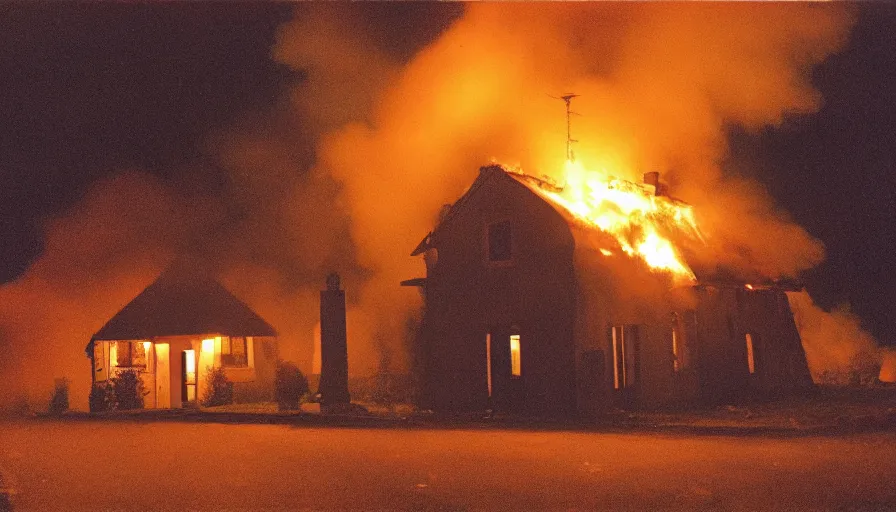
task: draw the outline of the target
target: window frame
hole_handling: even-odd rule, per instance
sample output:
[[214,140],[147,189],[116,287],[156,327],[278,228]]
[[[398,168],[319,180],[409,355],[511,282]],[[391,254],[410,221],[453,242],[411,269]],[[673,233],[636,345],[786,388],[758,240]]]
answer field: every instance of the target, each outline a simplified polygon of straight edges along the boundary
[[[115,341],[116,347],[116,360],[115,367],[117,368],[140,369],[145,370],[149,368],[148,359],[148,355],[143,341],[123,341]],[[135,352],[137,349],[137,344],[144,349],[143,360],[143,364],[134,364]],[[122,354],[126,352],[127,364],[123,364]],[[122,352],[121,348],[122,344],[127,344],[127,350]]]
[[[484,252],[483,257],[487,265],[491,267],[505,267],[514,265],[516,251],[515,233],[515,228],[514,224],[510,218],[498,218],[485,224],[483,231],[483,244]],[[493,228],[500,225],[507,225],[509,233],[508,249],[509,254],[507,259],[492,259],[492,232]]]
[[[220,349],[220,364],[222,368],[235,368],[239,369],[246,368],[250,368],[249,359],[249,345],[247,337],[243,336],[221,336]],[[235,340],[242,340],[243,352],[243,359],[242,364],[235,364],[233,361],[233,345]],[[226,339],[227,352],[224,351]]]

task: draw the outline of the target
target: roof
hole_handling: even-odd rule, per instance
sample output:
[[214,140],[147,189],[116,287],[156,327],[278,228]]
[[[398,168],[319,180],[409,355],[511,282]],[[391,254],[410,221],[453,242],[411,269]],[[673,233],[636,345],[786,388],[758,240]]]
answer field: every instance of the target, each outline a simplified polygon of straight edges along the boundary
[[144,290],[106,323],[91,339],[98,340],[121,340],[144,339],[161,336],[209,334],[213,333],[232,336],[276,336],[275,329],[213,278],[202,273],[183,269],[169,269],[162,273],[159,278]]
[[[577,218],[566,209],[549,199],[545,192],[556,192],[560,190],[556,184],[547,179],[538,178],[513,169],[509,169],[497,164],[480,167],[480,174],[465,194],[452,205],[448,213],[442,218],[440,223],[420,242],[411,255],[415,256],[421,254],[432,247],[441,227],[460,215],[478,192],[482,189],[485,182],[492,179],[508,179],[521,185],[541,199],[564,219],[572,230],[578,230],[586,233],[595,229]],[[748,272],[743,269],[734,269],[719,265],[701,266],[689,251],[682,249],[682,256],[695,275],[699,283],[739,283],[739,287],[746,283],[752,283],[778,287],[784,289],[797,289],[802,286],[800,282],[775,280],[755,272]],[[668,198],[673,201],[682,202],[674,198]],[[407,284],[413,286],[418,284]]]

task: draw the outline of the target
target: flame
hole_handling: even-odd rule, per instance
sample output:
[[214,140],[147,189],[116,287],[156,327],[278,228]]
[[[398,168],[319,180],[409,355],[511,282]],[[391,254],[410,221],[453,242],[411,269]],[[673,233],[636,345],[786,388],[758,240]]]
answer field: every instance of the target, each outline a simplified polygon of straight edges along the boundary
[[[565,169],[565,185],[555,190],[540,189],[545,196],[583,222],[613,236],[624,253],[641,259],[653,270],[671,273],[675,278],[695,282],[695,276],[667,235],[673,233],[702,241],[703,237],[697,227],[691,206],[664,196],[657,196],[653,185],[642,185],[610,176],[607,172],[587,169],[579,162],[567,161]],[[602,248],[604,256],[611,252]]]

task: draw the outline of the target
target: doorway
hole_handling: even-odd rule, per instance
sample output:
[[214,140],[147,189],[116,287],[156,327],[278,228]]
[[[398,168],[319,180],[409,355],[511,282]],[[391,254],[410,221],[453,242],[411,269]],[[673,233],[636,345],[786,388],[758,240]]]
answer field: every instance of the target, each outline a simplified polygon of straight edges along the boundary
[[156,384],[156,408],[171,408],[171,393],[170,370],[169,344],[154,344],[156,363],[156,376],[155,380]]
[[523,359],[524,345],[525,341],[517,329],[510,328],[492,329],[486,334],[487,384],[491,409],[495,412],[502,413],[516,412],[522,407],[524,363]]
[[181,357],[182,378],[181,397],[182,403],[185,407],[195,405],[197,392],[196,363],[195,350],[182,350]]

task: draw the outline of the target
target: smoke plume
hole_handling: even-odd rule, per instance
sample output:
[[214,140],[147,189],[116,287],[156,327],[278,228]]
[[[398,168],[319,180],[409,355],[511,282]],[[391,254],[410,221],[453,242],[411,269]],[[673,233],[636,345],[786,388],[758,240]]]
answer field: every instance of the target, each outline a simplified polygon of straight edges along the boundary
[[[843,44],[852,20],[848,13],[836,6],[776,5],[476,5],[399,71],[387,66],[381,80],[365,79],[380,86],[371,111],[321,137],[312,174],[330,176],[341,185],[339,196],[351,219],[350,230],[360,264],[373,272],[361,290],[355,308],[380,340],[399,340],[403,334],[403,319],[419,305],[417,295],[396,286],[400,280],[423,274],[422,263],[403,256],[430,230],[440,206],[457,198],[475,177],[477,167],[491,159],[518,165],[533,175],[549,174],[561,181],[565,150],[565,123],[561,102],[549,96],[571,91],[580,94],[573,108],[582,116],[573,118],[577,158],[588,167],[603,168],[618,176],[636,179],[646,170],[661,170],[675,195],[693,204],[708,244],[694,252],[702,266],[726,268],[747,276],[792,277],[823,260],[823,245],[779,211],[760,185],[745,177],[727,175],[720,166],[726,156],[726,126],[737,123],[751,130],[780,123],[787,114],[815,112],[822,100],[810,83],[809,70]],[[360,44],[348,57],[341,53],[346,44],[335,44],[341,54],[301,53],[307,34],[286,30],[274,53],[286,63],[306,70],[323,69],[327,88],[320,104],[303,100],[301,106],[328,109],[352,96],[356,83],[352,62],[368,49]],[[383,61],[374,52],[369,62],[374,66]]]
[[146,285],[176,254],[186,251],[204,256],[230,288],[281,332],[281,355],[310,372],[317,319],[317,293],[327,272],[340,271],[349,297],[350,370],[357,375],[368,375],[382,365],[386,353],[393,369],[407,368],[407,325],[419,311],[419,295],[398,282],[424,274],[423,263],[407,255],[431,229],[441,206],[457,199],[475,178],[479,166],[494,159],[563,181],[566,132],[563,104],[552,96],[575,91],[573,130],[576,158],[586,166],[635,180],[645,171],[660,170],[673,195],[693,204],[708,245],[695,251],[701,266],[728,268],[745,275],[795,276],[823,259],[823,245],[788,219],[757,182],[722,170],[727,153],[726,127],[735,124],[754,130],[780,123],[787,115],[817,111],[822,101],[810,82],[810,69],[843,45],[853,19],[847,9],[839,5],[601,4],[475,4],[458,16],[458,6],[373,7],[359,4],[298,6],[294,20],[281,27],[271,57],[303,75],[275,112],[256,112],[208,137],[204,147],[214,170],[186,171],[185,184],[219,172],[225,184],[201,198],[135,172],[96,185],[77,207],[48,225],[46,250],[21,279],[0,287],[0,336],[16,353],[0,355],[0,373],[16,372],[30,387],[50,389],[52,378],[65,375],[80,387],[81,402],[86,404],[87,361],[82,348],[97,329]]

